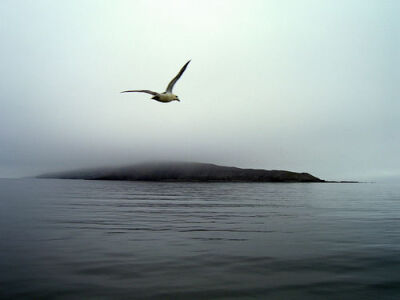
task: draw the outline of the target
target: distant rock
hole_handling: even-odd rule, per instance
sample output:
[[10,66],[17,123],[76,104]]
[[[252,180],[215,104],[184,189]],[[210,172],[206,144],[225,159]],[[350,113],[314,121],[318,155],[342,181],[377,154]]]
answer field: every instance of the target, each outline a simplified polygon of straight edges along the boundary
[[181,162],[152,162],[123,167],[103,168],[88,169],[44,174],[36,177],[41,178],[77,179],[96,180],[111,180],[134,181],[161,181],[184,182],[286,182],[326,182],[307,173],[299,173],[281,170],[244,169],[233,167],[220,166],[212,164],[203,163]]

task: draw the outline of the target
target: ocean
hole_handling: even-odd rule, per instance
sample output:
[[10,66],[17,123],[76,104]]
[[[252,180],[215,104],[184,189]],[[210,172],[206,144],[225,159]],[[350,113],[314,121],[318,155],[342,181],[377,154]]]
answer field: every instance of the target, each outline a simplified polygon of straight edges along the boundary
[[183,183],[65,180],[48,179],[0,179],[0,299],[400,299],[400,185],[379,183]]

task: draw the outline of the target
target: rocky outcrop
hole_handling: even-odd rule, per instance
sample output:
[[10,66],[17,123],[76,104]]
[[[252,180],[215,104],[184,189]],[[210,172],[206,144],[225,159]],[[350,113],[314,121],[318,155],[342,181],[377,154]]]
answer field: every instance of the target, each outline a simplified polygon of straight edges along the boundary
[[306,173],[299,173],[281,170],[244,169],[233,167],[220,166],[212,164],[183,162],[154,162],[150,163],[143,163],[125,167],[101,168],[71,171],[45,174],[38,176],[38,178],[82,179],[93,180],[115,180],[138,181],[150,181],[209,182],[217,181],[226,182],[323,182],[325,181]]

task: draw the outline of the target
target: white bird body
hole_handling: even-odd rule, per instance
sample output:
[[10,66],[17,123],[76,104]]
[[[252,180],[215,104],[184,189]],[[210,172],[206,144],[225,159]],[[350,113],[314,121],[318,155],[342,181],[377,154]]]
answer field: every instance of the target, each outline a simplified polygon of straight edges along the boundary
[[176,82],[177,82],[184,72],[187,66],[190,62],[190,59],[181,69],[177,75],[171,80],[167,87],[165,92],[161,93],[159,93],[149,90],[129,90],[121,92],[121,93],[132,92],[138,92],[147,93],[153,95],[152,99],[164,103],[168,103],[175,100],[180,102],[180,100],[177,95],[173,94],[172,90]]
[[153,99],[160,102],[167,103],[175,100],[180,101],[177,96],[171,93],[163,93],[156,95],[151,99]]

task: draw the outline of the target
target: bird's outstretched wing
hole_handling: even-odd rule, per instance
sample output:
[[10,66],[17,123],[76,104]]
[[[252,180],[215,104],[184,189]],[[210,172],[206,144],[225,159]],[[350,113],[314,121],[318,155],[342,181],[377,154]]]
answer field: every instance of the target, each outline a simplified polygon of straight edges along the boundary
[[189,60],[181,69],[177,75],[171,80],[167,87],[166,92],[168,93],[172,93],[172,90],[176,82],[177,82],[184,72],[187,66],[190,62],[192,60]]
[[128,91],[123,91],[120,93],[133,92],[140,92],[147,93],[153,95],[158,95],[159,93],[149,90],[126,90]]

